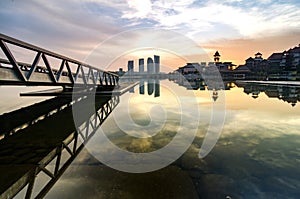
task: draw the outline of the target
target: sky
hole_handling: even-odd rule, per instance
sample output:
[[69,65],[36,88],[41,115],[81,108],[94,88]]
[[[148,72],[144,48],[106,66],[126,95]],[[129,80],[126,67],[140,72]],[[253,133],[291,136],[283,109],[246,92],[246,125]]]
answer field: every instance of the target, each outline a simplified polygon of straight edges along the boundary
[[266,59],[274,52],[281,52],[300,44],[300,0],[254,0],[250,1],[246,0],[145,0],[55,0],[48,1],[42,0],[1,0],[0,5],[0,32],[4,34],[78,60],[83,61],[103,69],[117,69],[121,67],[126,68],[128,59],[134,59],[137,66],[137,59],[141,57],[146,58],[157,54],[161,56],[162,65],[166,65],[169,70],[175,69],[187,62],[195,62],[208,61],[217,49],[221,53],[221,61],[233,61],[236,65],[243,64],[246,59],[259,51]]

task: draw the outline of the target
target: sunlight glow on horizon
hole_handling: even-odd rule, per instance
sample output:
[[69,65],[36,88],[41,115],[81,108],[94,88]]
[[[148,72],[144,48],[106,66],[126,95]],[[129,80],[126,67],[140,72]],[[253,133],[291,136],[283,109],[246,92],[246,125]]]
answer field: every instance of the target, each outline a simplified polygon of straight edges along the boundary
[[[102,59],[110,59],[90,63],[88,57],[99,44],[124,32],[144,28],[172,30],[192,40],[204,50],[212,61],[214,52],[218,50],[221,54],[221,61],[232,61],[237,65],[244,64],[244,60],[258,52],[262,53],[264,58],[268,58],[273,52],[281,52],[298,45],[300,41],[300,2],[293,0],[287,0],[283,2],[266,0],[262,1],[255,0],[251,2],[243,0],[210,0],[206,1],[192,0],[161,1],[115,0],[91,0],[75,1],[67,0],[63,2],[55,0],[47,3],[35,0],[28,1],[1,1],[0,6],[0,26],[2,33],[26,42],[33,44],[62,55],[100,67],[106,67],[106,63],[112,62],[109,52],[118,51],[119,46],[125,46],[129,43],[146,44],[151,48],[152,42],[160,44],[165,42],[166,46],[170,44],[171,48],[184,48],[185,46],[176,39],[166,38],[153,34],[144,35],[140,34],[132,34],[121,42],[113,41],[104,50]],[[199,53],[190,48],[186,55],[183,49],[181,54],[188,58],[186,62],[199,62],[204,61]],[[181,65],[181,61],[161,55],[161,60],[175,69]],[[124,62],[114,68],[122,67],[126,69],[127,63],[125,59]],[[152,53],[148,55],[142,54],[136,57],[149,57]]]

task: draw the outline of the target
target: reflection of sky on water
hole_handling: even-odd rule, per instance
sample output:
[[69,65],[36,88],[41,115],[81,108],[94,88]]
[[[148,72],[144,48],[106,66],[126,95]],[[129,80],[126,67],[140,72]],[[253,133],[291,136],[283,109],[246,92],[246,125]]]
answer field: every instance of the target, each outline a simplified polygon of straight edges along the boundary
[[[47,198],[69,198],[78,196],[89,196],[96,198],[149,198],[153,197],[162,198],[195,198],[195,191],[202,198],[224,198],[228,196],[235,198],[297,198],[300,194],[300,172],[299,168],[300,162],[300,110],[284,102],[262,95],[256,99],[246,95],[241,88],[234,88],[226,93],[226,119],[222,134],[212,152],[202,160],[197,157],[210,119],[211,97],[207,91],[193,91],[197,97],[196,103],[200,110],[200,120],[198,133],[193,143],[186,153],[171,166],[158,171],[146,174],[128,174],[110,169],[100,163],[85,151],[79,156],[50,192]],[[145,125],[149,124],[150,116],[143,108],[147,105],[159,103],[169,107],[169,122],[165,124],[162,131],[152,138],[142,139],[133,138],[121,132],[109,117],[102,127],[111,129],[108,133],[111,141],[120,147],[130,151],[143,152],[155,150],[170,142],[174,136],[178,124],[177,120],[180,116],[176,108],[176,103],[167,103],[163,100],[166,93],[161,87],[161,97],[157,98],[144,96],[144,99],[135,99],[129,102],[134,108],[131,115],[138,124]],[[185,94],[184,88],[173,85],[184,97],[190,109],[196,105]],[[183,127],[186,134],[190,132],[194,121],[192,116],[187,115],[190,119],[190,124]],[[103,150],[99,141],[95,149]]]
[[50,97],[20,97],[20,93],[23,93],[37,91],[48,89],[54,87],[43,87],[39,86],[35,87],[15,86],[0,86],[0,91],[1,95],[0,100],[0,114],[13,111],[18,109],[22,107],[25,107],[34,103],[36,103],[42,101],[49,98]]

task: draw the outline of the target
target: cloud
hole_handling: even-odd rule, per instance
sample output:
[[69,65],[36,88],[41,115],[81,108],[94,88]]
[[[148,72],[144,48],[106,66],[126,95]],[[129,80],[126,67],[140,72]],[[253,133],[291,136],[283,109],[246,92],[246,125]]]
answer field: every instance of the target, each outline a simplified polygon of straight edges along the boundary
[[[100,59],[102,66],[107,68],[110,67],[112,62],[122,58],[128,55],[137,55],[142,54],[143,51],[148,51],[148,56],[152,56],[156,51],[160,54],[163,53],[166,55],[171,54],[178,57],[182,60],[186,60],[192,55],[202,56],[208,60],[208,57],[205,51],[201,48],[195,42],[184,35],[174,31],[155,28],[142,28],[140,29],[134,29],[130,31],[126,31],[119,34],[115,35],[110,38],[106,40],[94,49],[87,58],[89,63],[99,63]],[[119,66],[126,65],[126,60]],[[177,63],[175,66],[178,67]],[[116,65],[114,62],[114,66]],[[134,58],[137,59],[138,57]]]
[[295,116],[288,115],[282,116],[284,114],[277,114],[256,110],[227,110],[227,115],[226,122],[223,129],[223,136],[234,136],[239,135],[243,132],[242,136],[249,136],[258,135],[262,138],[275,138],[285,136],[298,136],[300,135],[298,130],[299,126],[300,118],[295,118]]
[[[210,0],[206,1],[190,0],[179,0],[175,1],[169,0],[147,0],[143,1],[133,0],[74,0],[41,2],[37,0],[30,0],[26,1],[0,1],[0,26],[1,32],[8,35],[76,59],[82,60],[100,43],[123,31],[139,28],[149,28],[174,30],[199,43],[222,39],[239,39],[263,37],[267,37],[293,31],[296,32],[300,30],[300,4],[295,1],[271,1],[267,0],[261,1],[229,0]],[[152,40],[169,45],[183,47],[182,42],[163,38],[159,39],[153,35],[147,40],[144,34],[132,34],[131,38],[125,38],[128,43],[133,46],[138,42],[142,43]],[[121,47],[124,43],[116,41],[111,46],[105,55]]]
[[[120,31],[117,25],[111,25],[118,23],[113,17],[106,12],[98,12],[98,14],[91,13],[86,6],[85,2],[75,1],[67,1],[63,2],[59,1],[43,2],[33,0],[29,1],[9,1],[5,3],[1,2],[0,17],[1,15],[0,26],[2,33],[42,47],[55,52],[82,60],[90,50],[96,45],[107,38],[109,35],[114,34]],[[109,11],[109,7],[102,6],[103,9]]]
[[152,4],[150,0],[142,0],[144,1],[136,0],[127,0],[129,8],[133,9],[133,11],[128,13],[123,16],[126,18],[145,18],[151,10],[152,6]]
[[[230,29],[238,30],[240,37],[256,37],[260,34],[268,32],[268,34],[272,33],[274,34],[291,29],[299,29],[300,23],[300,14],[299,5],[286,2],[282,3],[276,2],[272,3],[269,1],[257,2],[250,4],[240,0],[229,0],[225,1],[209,1],[199,4],[198,1],[154,1],[151,6],[147,6],[147,12],[137,17],[144,19],[150,19],[159,22],[157,26],[165,28],[180,30],[192,36],[199,32],[212,31],[216,31],[219,25],[227,25],[229,30],[223,29],[225,30],[219,32],[219,37],[230,37]],[[124,13],[122,17],[130,20],[134,19],[136,14],[130,8],[122,13]]]

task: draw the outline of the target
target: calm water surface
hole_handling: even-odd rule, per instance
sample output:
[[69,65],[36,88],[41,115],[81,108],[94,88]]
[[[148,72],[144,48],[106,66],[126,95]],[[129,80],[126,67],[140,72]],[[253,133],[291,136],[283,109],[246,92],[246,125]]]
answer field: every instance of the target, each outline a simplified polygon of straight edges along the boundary
[[[24,86],[0,86],[1,97],[0,98],[0,114],[7,113],[16,110],[20,109],[20,108],[28,106],[34,103],[37,103],[45,100],[50,98],[52,97],[20,97],[20,93],[27,93],[36,91],[45,90],[49,89],[49,87],[37,86],[28,87]],[[56,89],[53,87],[51,87],[51,89]]]
[[[203,160],[197,157],[211,119],[213,103],[218,103],[218,91],[214,92],[215,102],[212,98],[212,93],[206,90],[188,90],[183,86],[166,80],[160,82],[159,89],[146,83],[142,89],[138,86],[132,91],[121,96],[120,103],[101,127],[112,143],[122,149],[137,153],[143,153],[157,150],[170,143],[180,127],[187,134],[196,130],[197,134],[191,146],[180,158],[167,167],[157,171],[141,174],[132,174],[115,170],[104,165],[97,158],[100,152],[105,151],[111,155],[111,160],[114,161],[114,155],[99,136],[95,135],[86,148],[76,159],[50,191],[45,198],[227,198],[300,198],[300,111],[299,103],[293,106],[289,103],[274,97],[270,98],[265,92],[256,92],[250,93],[243,88],[235,87],[225,91],[226,99],[226,117],[221,136],[213,150]],[[191,122],[182,127],[179,122],[182,117],[179,106],[178,94],[184,101],[184,107],[188,109],[199,108],[200,118],[199,122],[193,115],[185,115]],[[157,115],[163,115],[165,119],[164,125],[151,129],[146,129],[147,125],[160,119]],[[151,138],[135,138],[129,135],[136,133],[152,135],[154,131],[159,131]],[[135,124],[146,127],[144,131],[137,131]],[[128,106],[130,117],[134,123],[128,122]],[[123,118],[125,119],[116,121],[116,118]],[[195,127],[195,121],[197,129],[190,129]],[[171,90],[176,90],[175,94]],[[195,97],[191,97],[191,92]]]

